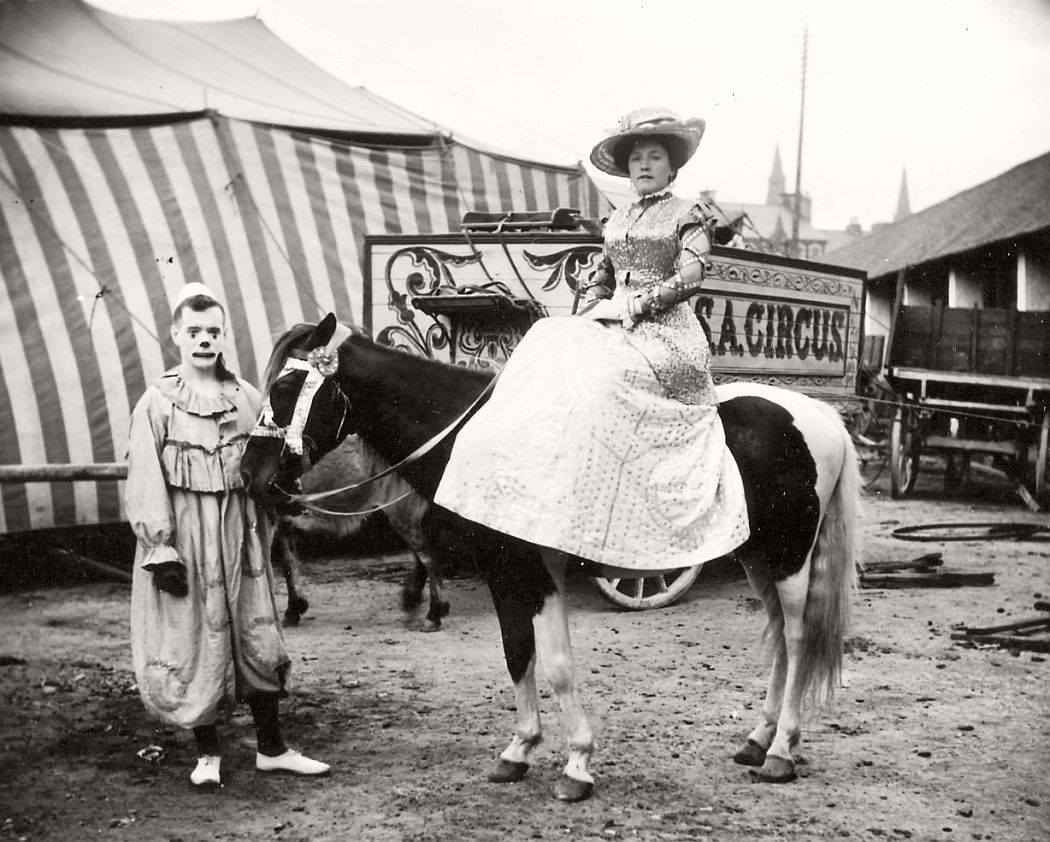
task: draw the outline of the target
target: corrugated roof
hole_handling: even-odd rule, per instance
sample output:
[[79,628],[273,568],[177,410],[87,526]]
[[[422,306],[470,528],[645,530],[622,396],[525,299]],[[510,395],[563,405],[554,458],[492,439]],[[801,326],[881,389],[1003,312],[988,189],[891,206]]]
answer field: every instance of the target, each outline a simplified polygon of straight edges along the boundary
[[851,243],[826,255],[829,262],[866,270],[870,279],[892,273],[904,267],[918,265],[1038,231],[1050,228],[1050,151],[929,208],[857,239]]
[[432,135],[438,130],[433,123],[365,89],[344,84],[288,46],[256,18],[211,22],[178,22],[132,19],[108,13],[76,0],[7,0],[0,2],[0,113],[38,117],[85,118],[159,114],[213,110],[232,117],[270,124],[379,135]]

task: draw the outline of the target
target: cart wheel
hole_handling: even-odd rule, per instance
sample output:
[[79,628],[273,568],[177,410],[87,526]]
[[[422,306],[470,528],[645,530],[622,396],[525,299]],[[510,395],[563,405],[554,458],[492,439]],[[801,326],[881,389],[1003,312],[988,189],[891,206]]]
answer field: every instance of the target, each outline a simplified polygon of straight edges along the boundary
[[909,494],[913,489],[918,475],[920,451],[918,432],[915,427],[915,414],[902,407],[899,407],[891,424],[890,438],[891,442],[891,496],[896,500]]
[[665,607],[674,603],[689,589],[698,576],[702,565],[696,565],[660,574],[634,578],[616,578],[592,577],[601,594],[619,607],[631,610],[643,610]]

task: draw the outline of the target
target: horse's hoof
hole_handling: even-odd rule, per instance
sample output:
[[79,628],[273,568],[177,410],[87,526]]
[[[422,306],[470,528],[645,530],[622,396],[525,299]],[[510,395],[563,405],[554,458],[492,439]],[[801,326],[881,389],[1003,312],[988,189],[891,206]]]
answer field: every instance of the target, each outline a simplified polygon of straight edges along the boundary
[[441,621],[426,620],[419,628],[419,631],[425,633],[433,633],[441,630]]
[[283,621],[282,625],[285,627],[295,627],[299,625],[301,617],[301,615],[297,613],[291,613],[286,611],[283,617]]
[[733,757],[734,762],[741,765],[756,767],[762,766],[766,758],[766,749],[761,746],[756,742],[749,739],[744,747],[735,753]]
[[752,777],[763,783],[789,783],[797,779],[794,762],[790,760],[768,754],[760,769],[750,771]]
[[557,800],[569,803],[579,802],[588,799],[593,792],[594,787],[593,783],[579,780],[563,774],[554,787],[554,795]]
[[529,763],[511,761],[501,758],[493,771],[488,774],[487,781],[494,783],[513,783],[521,781],[529,768]]

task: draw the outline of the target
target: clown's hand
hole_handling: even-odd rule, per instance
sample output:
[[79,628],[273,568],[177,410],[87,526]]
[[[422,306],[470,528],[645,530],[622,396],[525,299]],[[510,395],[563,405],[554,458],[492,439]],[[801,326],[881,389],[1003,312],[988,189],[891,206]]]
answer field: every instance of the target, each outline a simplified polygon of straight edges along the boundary
[[185,567],[180,561],[167,561],[149,568],[152,573],[154,586],[159,590],[170,594],[176,597],[184,597],[188,595],[188,582]]

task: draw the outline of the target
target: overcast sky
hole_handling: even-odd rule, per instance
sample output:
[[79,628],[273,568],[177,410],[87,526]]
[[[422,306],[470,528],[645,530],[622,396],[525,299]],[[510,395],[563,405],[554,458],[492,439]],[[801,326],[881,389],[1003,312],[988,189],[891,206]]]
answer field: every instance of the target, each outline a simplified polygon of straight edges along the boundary
[[201,0],[89,0],[105,10],[137,16],[210,19],[258,15],[281,38],[346,83],[363,86],[459,134],[522,157],[562,164],[586,159],[593,144],[626,112],[644,105],[660,105],[707,120],[707,132],[695,159],[680,175],[678,193],[685,196],[710,188],[724,202],[764,202],[775,149],[779,148],[788,188],[793,190],[798,150],[803,32],[808,26],[809,54],[802,161],[802,190],[812,197],[815,225],[841,229],[854,217],[865,227],[892,219],[905,169],[913,212],[920,210],[1050,150],[1050,0],[635,0]]

